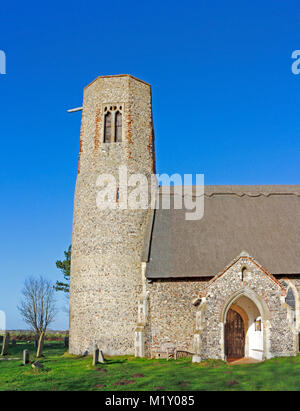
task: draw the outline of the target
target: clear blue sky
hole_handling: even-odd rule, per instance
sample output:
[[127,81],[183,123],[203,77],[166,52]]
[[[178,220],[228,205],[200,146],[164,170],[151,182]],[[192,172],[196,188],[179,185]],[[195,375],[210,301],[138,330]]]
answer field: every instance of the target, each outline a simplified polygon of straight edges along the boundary
[[[234,0],[180,1],[59,1],[43,2],[29,1],[2,2],[0,8],[0,47],[7,55],[7,75],[0,75],[1,162],[0,167],[1,262],[0,309],[7,312],[8,328],[24,328],[16,309],[24,279],[28,275],[44,275],[54,281],[61,276],[54,264],[71,242],[73,200],[79,145],[80,113],[67,114],[66,109],[81,106],[83,87],[99,75],[129,73],[152,84],[157,164],[158,173],[205,173],[205,184],[299,184],[300,125],[299,106],[300,75],[292,75],[291,68],[293,51],[300,48],[300,14],[299,1],[265,0],[240,1]],[[53,328],[67,328],[66,315],[62,311]],[[60,297],[59,306],[64,303]]]

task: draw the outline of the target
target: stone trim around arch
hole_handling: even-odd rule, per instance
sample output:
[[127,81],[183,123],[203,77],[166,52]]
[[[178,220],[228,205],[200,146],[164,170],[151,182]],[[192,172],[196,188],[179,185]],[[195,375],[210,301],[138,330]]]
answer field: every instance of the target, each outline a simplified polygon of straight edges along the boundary
[[[242,310],[234,304],[238,299],[244,296],[254,303],[258,310],[260,314],[262,321],[263,343],[263,347],[262,360],[269,358],[271,358],[270,349],[270,324],[271,314],[267,305],[263,298],[258,295],[252,290],[247,287],[243,287],[232,295],[230,297],[223,306],[221,313],[219,318],[221,326],[221,339],[225,342],[225,327],[227,314],[229,309],[233,309],[238,308],[237,312],[241,315]],[[226,360],[225,350],[225,346],[223,343],[222,350],[222,359]],[[247,328],[245,324],[245,328],[248,332],[248,322],[247,324]],[[242,317],[244,321],[245,322],[244,318]]]
[[230,297],[225,304],[224,304],[219,317],[220,322],[225,322],[227,313],[232,304],[236,301],[241,297],[244,296],[250,299],[257,307],[262,317],[262,321],[266,321],[271,319],[271,314],[267,305],[263,298],[259,296],[252,290],[249,287],[245,286],[240,289],[231,295]]
[[[251,257],[244,252],[233,261],[224,271],[213,278],[201,294],[202,301],[196,314],[196,323],[194,337],[194,354],[193,361],[198,362],[206,358],[219,359],[225,360],[224,328],[227,311],[232,304],[242,296],[248,297],[255,305],[261,316],[263,333],[262,354],[262,360],[277,356],[288,356],[296,354],[295,339],[289,323],[287,308],[285,302],[286,291],[281,283]],[[243,276],[242,268],[247,266],[247,277]]]

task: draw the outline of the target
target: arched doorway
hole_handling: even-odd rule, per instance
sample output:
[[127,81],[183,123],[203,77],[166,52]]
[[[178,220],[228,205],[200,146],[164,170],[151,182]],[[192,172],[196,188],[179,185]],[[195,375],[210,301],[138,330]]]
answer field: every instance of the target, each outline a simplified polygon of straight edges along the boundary
[[245,325],[242,316],[235,310],[231,308],[228,310],[226,319],[225,328],[225,353],[227,360],[231,360],[245,357]]
[[221,317],[223,324],[223,350],[224,360],[227,360],[244,357],[257,360],[263,360],[266,356],[268,348],[267,344],[268,336],[268,324],[269,314],[267,309],[265,303],[249,290],[245,289],[235,292],[223,307]]

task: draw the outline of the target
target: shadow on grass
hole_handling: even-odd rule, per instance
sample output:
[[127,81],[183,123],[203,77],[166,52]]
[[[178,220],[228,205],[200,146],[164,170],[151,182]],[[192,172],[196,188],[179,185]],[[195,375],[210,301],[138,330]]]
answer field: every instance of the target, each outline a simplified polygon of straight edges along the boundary
[[122,359],[105,359],[105,361],[103,365],[108,364],[106,365],[113,364],[123,364],[127,362],[127,360],[126,359],[120,360]]

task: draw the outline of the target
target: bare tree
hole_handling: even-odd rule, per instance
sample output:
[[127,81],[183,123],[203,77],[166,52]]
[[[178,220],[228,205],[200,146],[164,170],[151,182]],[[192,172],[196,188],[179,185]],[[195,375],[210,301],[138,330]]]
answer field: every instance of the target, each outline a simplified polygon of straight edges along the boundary
[[46,331],[49,324],[53,322],[57,312],[55,306],[55,300],[54,296],[55,290],[50,282],[41,276],[37,278],[30,277],[25,280],[24,287],[22,291],[22,297],[21,304],[17,307],[24,321],[34,329],[37,337],[40,337],[41,333]]

